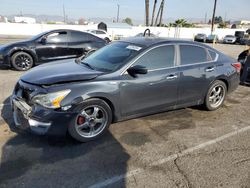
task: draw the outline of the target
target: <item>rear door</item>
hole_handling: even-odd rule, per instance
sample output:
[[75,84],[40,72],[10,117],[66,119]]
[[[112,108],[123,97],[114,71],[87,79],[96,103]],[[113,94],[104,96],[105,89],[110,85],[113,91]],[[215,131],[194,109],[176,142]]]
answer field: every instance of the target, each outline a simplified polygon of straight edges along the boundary
[[78,57],[82,55],[86,52],[92,49],[98,49],[104,46],[105,45],[105,41],[91,34],[83,32],[77,31],[71,31],[71,35],[70,36],[68,45],[69,47],[69,52],[72,58],[73,57]]
[[187,105],[195,103],[202,103],[210,83],[215,79],[216,73],[216,65],[215,61],[216,57],[216,54],[212,54],[215,56],[213,60],[210,54],[206,48],[189,44],[180,44],[179,47],[179,62],[180,80],[178,96],[179,96],[178,103],[180,105]]
[[178,69],[175,65],[175,57],[176,57],[174,45],[164,45],[162,46],[156,47],[150,50],[140,57],[132,66],[139,65],[146,67],[148,69],[148,73],[144,75],[139,75],[135,78],[126,73],[122,75],[122,79],[120,91],[121,96],[122,114],[126,116],[143,113],[141,114],[159,111],[165,108],[175,106],[177,99],[177,92],[179,77]]

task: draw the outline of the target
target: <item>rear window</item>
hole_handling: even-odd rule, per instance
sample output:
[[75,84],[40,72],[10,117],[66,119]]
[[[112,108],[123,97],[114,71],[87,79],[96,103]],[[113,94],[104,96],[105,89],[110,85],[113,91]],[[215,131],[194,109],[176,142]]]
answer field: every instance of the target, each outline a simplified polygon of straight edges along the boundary
[[180,45],[180,51],[181,65],[185,65],[198,63],[210,61],[210,59],[205,48],[200,47],[196,46],[188,45]]

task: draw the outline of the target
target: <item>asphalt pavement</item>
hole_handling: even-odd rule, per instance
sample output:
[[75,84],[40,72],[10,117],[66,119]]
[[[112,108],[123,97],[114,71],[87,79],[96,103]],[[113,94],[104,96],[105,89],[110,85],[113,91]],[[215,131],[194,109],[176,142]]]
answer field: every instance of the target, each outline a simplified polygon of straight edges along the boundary
[[[108,133],[99,140],[82,144],[75,141],[68,136],[64,140],[60,140],[37,136],[19,130],[14,127],[9,104],[9,97],[17,80],[23,73],[3,68],[0,72],[0,104],[2,120],[0,120],[0,187],[73,187],[204,187],[232,187],[246,188],[250,187],[250,118],[249,114],[250,108],[250,88],[241,86],[233,93],[229,95],[223,107],[217,111],[209,112],[199,107],[186,108],[122,122],[111,125]],[[245,46],[227,45],[219,45],[215,46],[234,58]]]

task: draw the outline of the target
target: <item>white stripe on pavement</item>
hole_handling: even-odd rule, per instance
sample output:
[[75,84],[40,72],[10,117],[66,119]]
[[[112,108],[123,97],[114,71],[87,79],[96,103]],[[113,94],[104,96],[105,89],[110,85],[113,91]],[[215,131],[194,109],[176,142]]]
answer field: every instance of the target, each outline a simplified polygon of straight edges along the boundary
[[[248,126],[230,133],[224,135],[209,141],[193,147],[187,149],[183,151],[169,156],[165,158],[159,160],[150,164],[149,163],[149,167],[160,165],[173,160],[177,158],[177,157],[181,157],[191,153],[198,150],[202,149],[206,147],[217,143],[231,137],[236,135],[240,133],[246,132],[246,131],[250,130],[250,126]],[[141,168],[137,168],[137,169],[130,171],[125,174],[118,175],[110,178],[104,181],[94,184],[89,188],[96,188],[105,187],[109,185],[113,184],[123,179],[129,178],[129,177],[140,174],[141,173],[146,170]]]

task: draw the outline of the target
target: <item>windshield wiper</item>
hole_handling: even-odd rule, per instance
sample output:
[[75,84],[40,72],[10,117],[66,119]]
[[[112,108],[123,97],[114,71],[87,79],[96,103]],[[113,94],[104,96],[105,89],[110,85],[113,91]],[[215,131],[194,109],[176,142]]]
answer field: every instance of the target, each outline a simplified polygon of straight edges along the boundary
[[93,70],[95,70],[91,65],[85,62],[82,62],[80,63],[88,67]]

